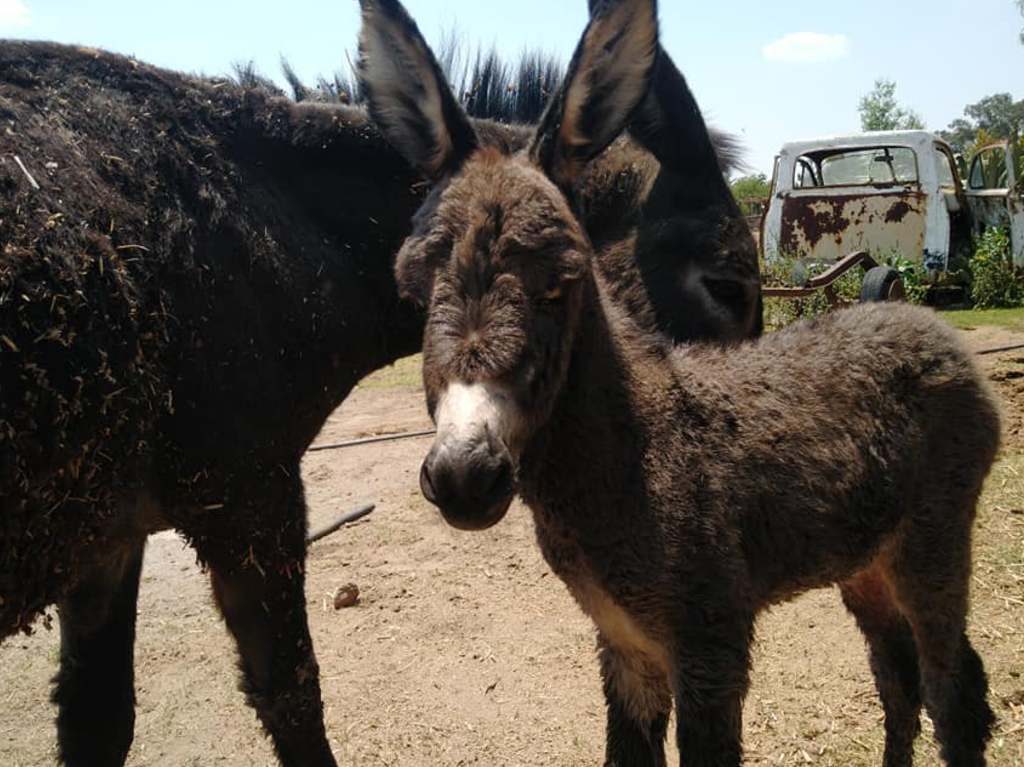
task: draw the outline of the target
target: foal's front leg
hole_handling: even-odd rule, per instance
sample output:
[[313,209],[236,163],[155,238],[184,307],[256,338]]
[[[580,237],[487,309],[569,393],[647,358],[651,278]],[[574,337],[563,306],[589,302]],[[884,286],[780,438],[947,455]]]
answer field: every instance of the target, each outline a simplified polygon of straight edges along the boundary
[[749,648],[752,637],[753,620],[734,614],[721,621],[702,615],[695,618],[680,632],[674,690],[677,714],[677,740],[682,767],[740,767],[742,760],[742,706],[749,684]]
[[605,767],[665,767],[664,743],[671,706],[671,695],[665,674],[640,658],[631,658],[612,648],[603,637],[599,637],[599,646],[602,678],[607,707],[606,748]]
[[248,505],[222,517],[217,528],[194,540],[201,558],[209,564],[215,599],[238,646],[243,690],[269,735],[283,767],[336,767],[326,736],[318,669],[308,628],[304,586],[306,512],[298,466],[294,466],[288,477],[283,476],[275,483],[253,481]]

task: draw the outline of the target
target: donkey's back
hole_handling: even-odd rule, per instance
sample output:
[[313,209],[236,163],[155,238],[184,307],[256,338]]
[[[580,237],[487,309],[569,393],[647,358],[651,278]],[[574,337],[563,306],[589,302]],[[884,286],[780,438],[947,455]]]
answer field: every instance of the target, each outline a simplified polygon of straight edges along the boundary
[[69,575],[81,570],[80,558],[109,530],[125,498],[138,491],[154,441],[154,424],[170,405],[162,358],[178,330],[169,320],[170,302],[153,278],[189,213],[166,177],[183,166],[168,160],[183,143],[171,134],[159,141],[161,119],[172,134],[170,111],[158,116],[157,101],[168,107],[176,89],[153,70],[107,54],[53,45],[0,42],[0,117],[6,148],[0,160],[0,357],[0,595],[0,637],[30,624],[36,613],[64,592]]

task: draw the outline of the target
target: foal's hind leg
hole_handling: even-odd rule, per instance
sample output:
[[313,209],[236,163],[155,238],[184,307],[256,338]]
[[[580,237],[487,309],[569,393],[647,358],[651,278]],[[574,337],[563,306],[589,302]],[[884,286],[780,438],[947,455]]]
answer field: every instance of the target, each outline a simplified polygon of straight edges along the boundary
[[913,763],[913,745],[920,728],[921,695],[917,653],[910,625],[896,606],[889,586],[878,565],[863,571],[840,585],[844,603],[854,616],[868,644],[871,667],[885,714],[885,742],[883,767],[910,767]]
[[140,539],[92,570],[58,606],[61,635],[60,668],[52,698],[58,707],[57,727],[61,762],[71,767],[119,767],[124,764],[133,739],[134,721],[133,649],[135,634],[137,594],[143,557],[144,539]]
[[665,767],[664,743],[671,706],[671,694],[663,671],[653,668],[642,659],[628,657],[610,647],[602,637],[599,641],[602,678],[607,707],[606,746],[605,767]]
[[[919,659],[925,705],[933,721],[942,756],[950,767],[984,767],[985,750],[995,718],[987,702],[987,680],[980,658],[971,645],[966,634],[970,564],[970,530],[966,528],[943,530],[941,534],[909,536],[893,560],[893,581],[899,601],[912,627]],[[954,517],[955,510],[938,516]]]
[[250,495],[230,512],[218,512],[217,524],[192,537],[201,558],[209,565],[216,602],[239,648],[242,688],[269,735],[283,767],[336,767],[325,733],[318,668],[308,628],[304,585],[306,513],[298,465],[291,467],[290,475],[249,482]]

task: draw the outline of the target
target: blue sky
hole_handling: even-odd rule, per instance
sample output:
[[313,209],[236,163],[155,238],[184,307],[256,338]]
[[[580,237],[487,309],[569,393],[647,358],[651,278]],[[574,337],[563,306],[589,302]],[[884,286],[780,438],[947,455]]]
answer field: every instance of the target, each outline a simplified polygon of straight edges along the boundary
[[[719,126],[740,135],[748,148],[748,164],[767,173],[779,145],[787,140],[854,131],[858,128],[857,102],[879,76],[898,82],[898,99],[921,114],[929,128],[943,128],[969,104],[990,93],[1007,91],[1024,99],[1024,47],[1018,42],[1022,21],[1013,0],[862,0],[858,3],[791,0],[786,2],[661,0],[662,41],[687,76],[706,115]],[[354,54],[359,14],[356,0],[292,0],[272,4],[223,0],[152,2],[133,0],[0,0],[0,36],[74,42],[130,54],[157,65],[209,74],[226,74],[233,62],[252,59],[267,73],[277,76],[280,56],[287,56],[301,76],[309,80],[345,65],[346,53]],[[406,0],[406,5],[432,43],[454,28],[472,40],[514,56],[526,47],[539,47],[567,60],[586,21],[586,0]]]

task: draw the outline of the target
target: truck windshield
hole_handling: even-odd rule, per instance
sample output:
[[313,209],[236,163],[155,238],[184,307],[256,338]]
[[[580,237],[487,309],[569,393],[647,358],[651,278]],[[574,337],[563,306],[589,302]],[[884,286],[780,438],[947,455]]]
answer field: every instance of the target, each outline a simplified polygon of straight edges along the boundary
[[846,149],[809,153],[797,159],[794,183],[795,188],[842,186],[884,186],[916,183],[918,179],[917,159],[914,150],[904,147],[871,147],[862,149]]

